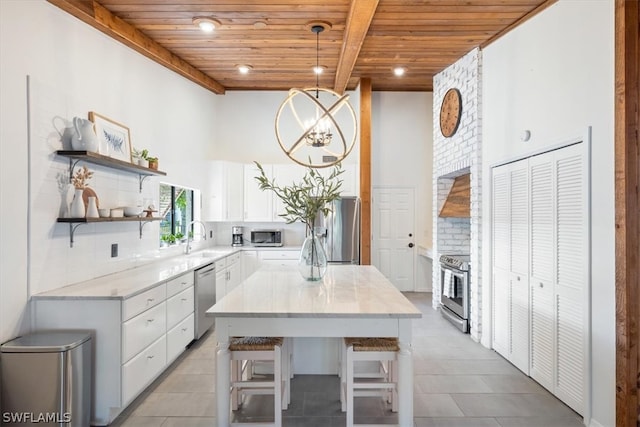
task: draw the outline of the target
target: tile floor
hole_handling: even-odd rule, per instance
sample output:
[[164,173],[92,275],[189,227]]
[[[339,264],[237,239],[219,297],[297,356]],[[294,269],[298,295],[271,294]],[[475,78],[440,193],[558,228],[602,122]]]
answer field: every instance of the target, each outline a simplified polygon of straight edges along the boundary
[[[485,348],[457,330],[431,308],[431,293],[407,293],[406,295],[423,313],[422,319],[414,321],[414,407],[415,427],[582,427],[582,418],[561,402],[494,352]],[[188,350],[111,424],[115,427],[209,427],[215,425],[215,338],[209,333]],[[292,381],[292,400],[288,410],[283,412],[283,424],[288,427],[328,427],[345,425],[345,417],[340,410],[338,382],[337,376],[297,375]],[[355,420],[362,423],[395,423],[398,419],[379,398],[357,398],[356,414],[367,414]],[[272,419],[272,396],[253,396],[235,416],[242,420],[260,421]]]

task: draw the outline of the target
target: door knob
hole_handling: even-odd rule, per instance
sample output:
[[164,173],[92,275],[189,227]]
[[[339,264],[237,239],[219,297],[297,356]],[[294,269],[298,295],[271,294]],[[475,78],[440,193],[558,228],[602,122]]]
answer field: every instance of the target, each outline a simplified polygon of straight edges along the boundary
[[414,246],[414,244],[413,243],[409,243],[408,246],[409,248],[413,248]]

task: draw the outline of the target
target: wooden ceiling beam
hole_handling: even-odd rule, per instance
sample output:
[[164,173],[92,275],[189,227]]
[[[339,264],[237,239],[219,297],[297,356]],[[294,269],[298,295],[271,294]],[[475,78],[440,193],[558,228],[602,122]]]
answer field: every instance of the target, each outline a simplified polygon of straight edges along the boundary
[[158,63],[179,74],[197,84],[217,94],[225,94],[225,87],[215,80],[156,42],[131,25],[116,16],[97,2],[92,0],[47,0],[52,4],[60,8],[86,23]]
[[334,90],[340,94],[344,92],[358,57],[378,4],[378,0],[352,0],[343,37],[343,41],[334,84]]

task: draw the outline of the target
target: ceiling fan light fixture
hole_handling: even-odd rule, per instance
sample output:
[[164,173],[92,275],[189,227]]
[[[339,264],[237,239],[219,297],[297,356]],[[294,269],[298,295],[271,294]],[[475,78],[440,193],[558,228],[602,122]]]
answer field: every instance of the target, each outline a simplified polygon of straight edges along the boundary
[[211,33],[222,24],[217,20],[210,17],[198,16],[193,18],[193,23],[200,28],[203,32]]
[[241,65],[237,65],[236,67],[241,74],[247,74],[254,68],[250,65],[246,64],[239,64]]
[[393,69],[393,72],[395,76],[400,77],[404,75],[407,71],[407,69],[406,67],[398,66]]

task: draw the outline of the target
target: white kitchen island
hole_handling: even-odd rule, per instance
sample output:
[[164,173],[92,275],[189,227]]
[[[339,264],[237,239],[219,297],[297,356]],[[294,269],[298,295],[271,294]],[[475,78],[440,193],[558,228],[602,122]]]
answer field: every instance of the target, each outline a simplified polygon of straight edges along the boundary
[[230,425],[230,363],[229,338],[235,336],[331,337],[397,337],[399,341],[398,370],[398,420],[400,426],[413,426],[413,414],[412,319],[421,317],[420,311],[403,295],[374,266],[342,265],[330,265],[324,279],[318,282],[306,282],[295,267],[265,267],[257,271],[207,311],[207,316],[216,317],[217,363],[216,377],[217,419],[218,426],[223,427]]

